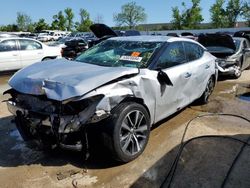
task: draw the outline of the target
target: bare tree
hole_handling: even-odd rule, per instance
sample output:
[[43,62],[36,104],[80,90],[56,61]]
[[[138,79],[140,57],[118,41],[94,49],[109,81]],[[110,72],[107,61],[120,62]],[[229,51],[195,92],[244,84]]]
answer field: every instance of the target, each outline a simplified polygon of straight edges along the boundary
[[121,13],[115,14],[114,14],[113,18],[115,22],[116,22],[118,26],[126,25],[129,26],[130,29],[135,27],[137,24],[145,21],[147,16],[144,8],[136,4],[136,2],[131,2],[126,4],[125,4],[120,8],[122,9]]
[[94,20],[94,23],[104,23],[103,15],[99,14],[98,13]]

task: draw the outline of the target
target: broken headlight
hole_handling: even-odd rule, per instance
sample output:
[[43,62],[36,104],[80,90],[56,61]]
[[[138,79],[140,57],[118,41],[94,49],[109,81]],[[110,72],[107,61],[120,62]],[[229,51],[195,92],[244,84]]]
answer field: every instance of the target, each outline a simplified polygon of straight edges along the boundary
[[65,115],[74,115],[79,113],[90,106],[94,103],[98,103],[104,96],[105,95],[98,95],[93,97],[92,97],[78,101],[71,101],[67,103],[62,106],[62,114]]
[[225,60],[221,59],[217,59],[216,61],[219,66],[221,67],[225,67],[227,63]]

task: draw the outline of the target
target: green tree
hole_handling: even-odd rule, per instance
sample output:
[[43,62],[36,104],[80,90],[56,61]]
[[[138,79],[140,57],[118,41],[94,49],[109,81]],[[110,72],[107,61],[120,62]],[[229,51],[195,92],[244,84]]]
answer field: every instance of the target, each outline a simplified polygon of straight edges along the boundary
[[181,13],[180,11],[177,6],[172,8],[172,13],[173,19],[171,22],[173,25],[174,29],[195,29],[199,28],[200,23],[203,21],[203,18],[201,14],[200,0],[191,0],[192,4],[193,5],[189,8],[188,9],[183,1],[182,4],[183,10]]
[[49,25],[45,22],[45,19],[41,18],[43,19],[39,19],[38,22],[35,23],[34,26],[35,31],[39,32],[40,31],[49,29]]
[[90,24],[91,25],[93,24],[90,18],[90,15],[87,10],[81,8],[79,13],[80,17],[80,23],[78,22],[76,22],[75,27],[77,30],[82,32],[89,31]]
[[183,29],[182,18],[182,16],[178,8],[179,7],[173,7],[172,10],[172,14],[173,20],[171,21],[173,29],[177,29],[179,30]]
[[0,26],[0,31],[12,32],[16,32],[20,30],[19,29],[17,25],[15,24],[7,24],[9,25]]
[[73,26],[73,22],[74,14],[71,8],[66,8],[64,11],[66,16],[65,17],[66,21],[66,25],[67,31],[71,31]]
[[234,27],[236,22],[239,17],[239,16],[243,15],[244,9],[244,2],[239,0],[229,0],[227,5],[226,7],[226,11],[228,22],[228,26],[230,27]]
[[185,29],[190,29],[195,28],[193,29],[199,28],[200,23],[204,20],[201,14],[200,0],[192,0],[192,7],[186,10],[184,14],[183,13],[184,19],[183,24]]
[[136,4],[136,2],[129,2],[131,3],[124,4],[121,8],[121,13],[115,14],[114,14],[113,18],[117,25],[120,26],[126,25],[129,26],[130,29],[135,27],[136,25],[145,21],[147,16],[144,8]]
[[250,13],[249,6],[247,2],[243,0],[228,0],[227,4],[225,5],[226,0],[216,0],[215,4],[211,6],[210,10],[211,16],[212,25],[216,28],[229,27],[234,27],[239,17],[243,16],[246,20],[249,20],[249,15]]
[[53,16],[53,20],[51,24],[51,29],[62,30],[62,31],[66,30],[66,18],[64,16],[62,11],[59,11],[58,14],[57,14]]
[[246,19],[248,26],[249,28],[250,26],[250,1],[249,3],[245,3],[243,8],[243,12],[242,15],[245,21]]
[[17,21],[16,19],[17,25],[20,31],[27,31],[32,30],[32,21],[30,17],[31,16],[26,15],[25,13],[17,12]]
[[225,2],[225,0],[216,0],[215,4],[212,5],[210,9],[211,18],[211,22],[214,27],[217,28],[224,28],[228,26],[228,21],[226,13],[226,11],[223,7],[223,6]]

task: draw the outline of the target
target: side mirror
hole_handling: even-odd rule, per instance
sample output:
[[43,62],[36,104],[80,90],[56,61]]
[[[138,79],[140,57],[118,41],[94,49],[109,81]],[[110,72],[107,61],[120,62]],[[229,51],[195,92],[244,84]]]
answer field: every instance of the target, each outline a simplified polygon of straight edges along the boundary
[[161,70],[158,70],[157,80],[158,80],[161,85],[166,85],[173,86],[173,84],[167,74],[160,69]]

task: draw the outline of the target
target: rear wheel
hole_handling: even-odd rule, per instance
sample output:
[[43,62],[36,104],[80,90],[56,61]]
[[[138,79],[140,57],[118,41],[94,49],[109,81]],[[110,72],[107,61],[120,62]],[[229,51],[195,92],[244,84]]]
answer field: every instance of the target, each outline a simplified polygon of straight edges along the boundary
[[215,81],[213,77],[209,77],[211,78],[209,79],[205,90],[201,97],[198,99],[198,102],[201,104],[207,104],[208,102],[209,97],[212,93],[215,85]]
[[147,144],[149,138],[150,130],[150,120],[149,115],[145,107],[137,103],[123,103],[118,106],[114,111],[112,117],[107,124],[109,132],[106,132],[108,137],[109,142],[108,146],[111,150],[116,160],[124,162],[128,162],[138,157],[144,150]]

